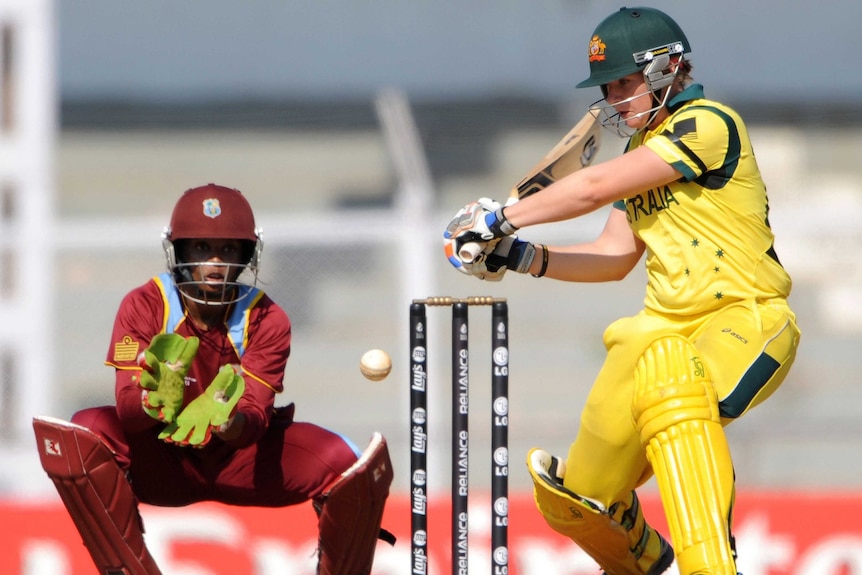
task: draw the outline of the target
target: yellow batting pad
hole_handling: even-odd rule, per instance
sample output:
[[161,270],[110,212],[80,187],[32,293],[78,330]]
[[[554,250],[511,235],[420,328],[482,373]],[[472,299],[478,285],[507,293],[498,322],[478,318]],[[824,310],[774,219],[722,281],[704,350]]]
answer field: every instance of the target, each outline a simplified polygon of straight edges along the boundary
[[556,474],[553,469],[563,464],[542,450],[534,449],[529,452],[527,462],[534,485],[534,496],[537,507],[551,528],[568,537],[595,560],[604,571],[617,575],[633,575],[658,574],[665,570],[673,560],[673,551],[659,535],[646,525],[642,512],[636,502],[636,496],[632,492],[632,501],[636,517],[631,525],[623,526],[618,520],[625,514],[626,506],[619,504],[612,506],[614,512],[610,513],[597,504],[570,491],[562,486],[562,473]]
[[734,473],[728,445],[719,417],[717,399],[706,369],[693,345],[685,337],[668,336],[655,341],[641,356],[635,371],[633,414],[658,484],[677,558],[680,574],[707,573],[719,575],[736,575],[735,558],[730,530],[730,522],[734,493]]

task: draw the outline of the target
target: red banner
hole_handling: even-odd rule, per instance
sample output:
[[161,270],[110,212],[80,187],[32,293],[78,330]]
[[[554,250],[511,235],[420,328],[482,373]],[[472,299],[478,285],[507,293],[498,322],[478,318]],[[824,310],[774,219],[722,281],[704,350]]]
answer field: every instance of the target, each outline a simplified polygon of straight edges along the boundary
[[[316,518],[310,505],[282,509],[236,508],[211,503],[175,509],[141,506],[148,546],[166,575],[313,575],[315,566]],[[737,496],[734,528],[740,557],[738,568],[746,575],[862,575],[862,494],[746,493]],[[61,502],[46,504],[24,504],[11,501],[0,502],[3,535],[0,539],[0,572],[4,575],[94,575],[94,566]],[[567,539],[550,530],[533,506],[531,494],[515,494],[510,500],[509,575],[597,575],[596,564]],[[408,575],[411,569],[409,503],[406,495],[390,499],[383,525],[399,538],[394,548],[379,542],[374,575]],[[469,522],[469,570],[475,574],[491,574],[490,539],[491,513],[487,494],[472,494]],[[445,497],[431,501],[429,508],[428,575],[451,574],[448,502]],[[646,495],[642,499],[649,522],[667,533],[657,495]]]

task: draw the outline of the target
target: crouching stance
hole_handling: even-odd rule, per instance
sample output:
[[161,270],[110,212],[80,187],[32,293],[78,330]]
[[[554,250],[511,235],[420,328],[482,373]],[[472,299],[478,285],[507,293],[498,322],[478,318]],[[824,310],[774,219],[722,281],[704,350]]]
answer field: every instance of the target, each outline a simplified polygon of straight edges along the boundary
[[315,424],[294,420],[294,404],[275,408],[275,395],[283,391],[283,375],[291,344],[291,326],[286,312],[255,285],[262,244],[250,205],[238,190],[211,184],[186,191],[178,201],[162,241],[169,269],[127,294],[117,314],[106,363],[114,368],[116,405],[88,408],[74,414],[71,422],[37,417],[33,423],[43,467],[53,481],[95,563],[102,575],[153,575],[161,573],[145,545],[138,503],[175,507],[208,500],[238,506],[281,507],[311,502],[319,516],[318,575],[369,575],[379,534],[391,540],[380,526],[393,475],[386,442],[376,432],[364,453],[340,435]]
[[[53,482],[99,572],[104,575],[158,575],[162,573],[145,545],[143,523],[138,511],[138,501],[126,476],[115,460],[115,455],[98,436],[85,427],[49,417],[36,417],[33,421],[42,466]],[[393,476],[386,441],[376,432],[363,455],[313,502],[319,516],[318,575],[361,575],[370,573],[378,536],[392,544],[395,540],[381,528],[382,515]]]

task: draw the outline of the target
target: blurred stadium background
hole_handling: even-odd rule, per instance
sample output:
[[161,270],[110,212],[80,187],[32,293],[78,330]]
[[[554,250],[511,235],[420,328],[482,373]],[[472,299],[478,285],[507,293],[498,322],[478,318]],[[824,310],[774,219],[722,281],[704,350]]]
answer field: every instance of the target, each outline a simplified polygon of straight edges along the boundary
[[[407,493],[407,310],[410,299],[434,295],[497,295],[510,300],[512,489],[529,488],[521,456],[534,444],[563,453],[576,432],[579,409],[604,356],[600,336],[608,323],[641,307],[644,278],[638,274],[612,285],[567,285],[511,275],[499,284],[486,284],[456,274],[443,259],[438,234],[456,209],[478,196],[504,197],[515,182],[573,123],[597,94],[572,89],[588,73],[583,51],[594,25],[621,3],[580,0],[406,3],[387,0],[298,2],[202,0],[144,2],[0,0],[0,313],[0,500],[56,498],[38,463],[29,422],[34,414],[67,418],[78,408],[112,402],[112,372],[103,365],[114,314],[122,295],[164,268],[159,236],[177,196],[189,187],[212,181],[239,188],[250,198],[264,230],[263,286],[292,315],[295,342],[282,403],[297,401],[299,417],[323,424],[362,442],[376,429],[389,437],[397,468],[396,491]],[[777,396],[728,429],[741,489],[857,493],[862,487],[859,350],[862,346],[862,227],[862,135],[862,77],[856,72],[862,4],[848,0],[829,3],[733,0],[700,2],[650,1],[677,18],[693,45],[694,75],[711,97],[735,106],[746,118],[769,189],[777,251],[796,282],[791,300],[804,335],[796,366]],[[431,323],[439,338],[432,350],[432,463],[442,490],[448,478],[448,312],[431,309]],[[472,313],[474,483],[487,486],[489,314],[480,308]],[[539,241],[578,241],[596,235],[606,214],[602,211],[580,221],[528,230],[522,236]],[[372,346],[389,350],[394,373],[382,383],[365,382],[358,371],[359,356]],[[618,153],[624,143],[606,133],[602,158]]]

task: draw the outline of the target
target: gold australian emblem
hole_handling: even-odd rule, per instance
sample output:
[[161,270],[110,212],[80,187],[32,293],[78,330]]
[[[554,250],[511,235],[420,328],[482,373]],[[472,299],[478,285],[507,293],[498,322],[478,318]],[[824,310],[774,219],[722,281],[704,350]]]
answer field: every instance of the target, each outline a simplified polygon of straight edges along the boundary
[[605,61],[605,50],[606,46],[605,44],[598,35],[594,35],[590,41],[589,46],[589,62],[600,61]]

